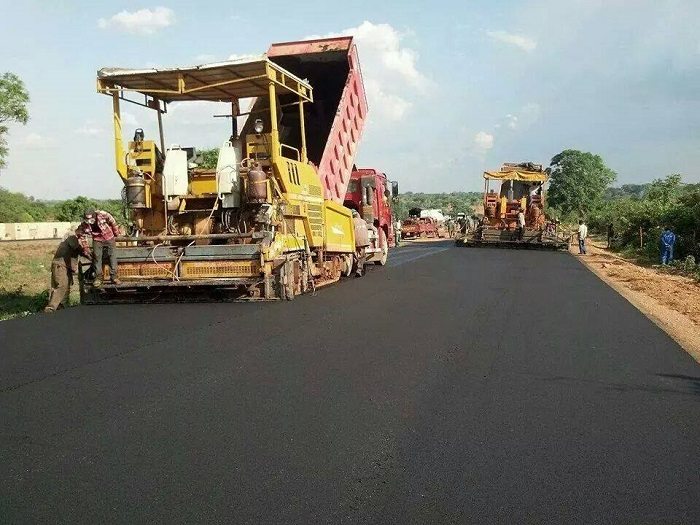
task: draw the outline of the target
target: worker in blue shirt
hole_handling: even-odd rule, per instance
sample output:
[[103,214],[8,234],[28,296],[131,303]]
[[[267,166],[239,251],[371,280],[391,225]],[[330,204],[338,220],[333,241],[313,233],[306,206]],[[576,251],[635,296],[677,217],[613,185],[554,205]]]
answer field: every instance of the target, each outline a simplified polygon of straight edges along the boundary
[[661,235],[660,241],[661,255],[661,264],[665,265],[672,262],[673,258],[673,248],[676,241],[676,236],[670,228],[666,226],[663,231]]

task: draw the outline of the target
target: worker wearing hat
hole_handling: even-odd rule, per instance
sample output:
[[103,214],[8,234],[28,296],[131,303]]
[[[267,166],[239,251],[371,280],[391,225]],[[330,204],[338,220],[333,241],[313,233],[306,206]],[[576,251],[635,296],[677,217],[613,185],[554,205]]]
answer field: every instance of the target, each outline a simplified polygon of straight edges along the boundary
[[60,243],[54,255],[51,266],[51,289],[49,297],[49,302],[44,311],[50,313],[65,306],[69,298],[70,288],[73,283],[73,277],[78,271],[78,258],[82,252],[78,239],[75,235],[71,234]]
[[100,287],[102,283],[103,263],[103,254],[106,249],[109,264],[111,281],[114,285],[121,283],[117,277],[117,260],[115,250],[116,238],[120,233],[117,223],[113,216],[105,211],[93,209],[87,209],[84,214],[82,224],[76,229],[76,234],[84,255],[90,256],[90,247],[89,240],[92,239],[92,258],[95,271],[94,287]]

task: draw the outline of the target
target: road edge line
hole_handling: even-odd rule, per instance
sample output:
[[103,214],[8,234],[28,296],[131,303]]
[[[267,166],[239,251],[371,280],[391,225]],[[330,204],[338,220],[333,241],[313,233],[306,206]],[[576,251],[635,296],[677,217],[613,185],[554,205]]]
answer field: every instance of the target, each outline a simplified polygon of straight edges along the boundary
[[[595,275],[605,284],[615,291],[662,330],[700,365],[700,331],[694,323],[684,316],[659,302],[652,297],[629,289],[617,283],[607,279],[605,274],[585,260],[585,256],[580,257],[569,252],[570,256],[574,258],[585,268]],[[653,302],[656,308],[663,310],[674,322],[692,329],[688,332],[699,334],[695,337],[688,336],[683,332],[677,330],[675,326],[658,316],[643,303],[639,296],[643,296],[649,301]]]

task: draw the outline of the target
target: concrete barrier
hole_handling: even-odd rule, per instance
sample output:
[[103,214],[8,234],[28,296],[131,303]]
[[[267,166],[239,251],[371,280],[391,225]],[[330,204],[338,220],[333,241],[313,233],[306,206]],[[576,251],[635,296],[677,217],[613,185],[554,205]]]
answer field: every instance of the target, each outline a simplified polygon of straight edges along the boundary
[[67,234],[73,232],[77,227],[79,223],[61,222],[33,222],[31,223],[0,223],[0,242],[5,241],[28,240],[61,239]]

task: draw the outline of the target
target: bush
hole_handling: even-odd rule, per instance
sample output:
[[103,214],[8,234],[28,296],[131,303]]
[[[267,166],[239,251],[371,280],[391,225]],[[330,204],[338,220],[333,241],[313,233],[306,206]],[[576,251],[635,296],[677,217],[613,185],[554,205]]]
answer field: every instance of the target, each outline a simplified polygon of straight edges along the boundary
[[[605,234],[609,224],[613,224],[615,247],[654,260],[659,259],[659,239],[664,226],[670,226],[677,235],[675,250],[675,256],[682,259],[690,255],[696,260],[700,259],[700,190],[695,186],[686,187],[681,182],[680,175],[671,175],[665,179],[653,181],[641,197],[625,197],[608,200],[592,212],[589,218],[589,224],[592,230]],[[639,235],[640,227],[643,233],[643,247],[639,248]]]
[[20,193],[14,193],[0,187],[0,222],[10,223],[21,222],[38,222],[53,221],[76,222],[80,221],[85,210],[90,207],[107,211],[113,215],[120,225],[124,225],[128,222],[124,212],[124,207],[121,199],[97,200],[82,196],[63,201],[40,201]]
[[691,255],[688,255],[682,262],[682,269],[686,272],[691,273],[696,271],[697,267],[695,257]]
[[32,198],[20,193],[11,192],[3,188],[0,188],[0,222],[33,222],[51,220],[53,211],[50,205],[40,201],[36,201]]

